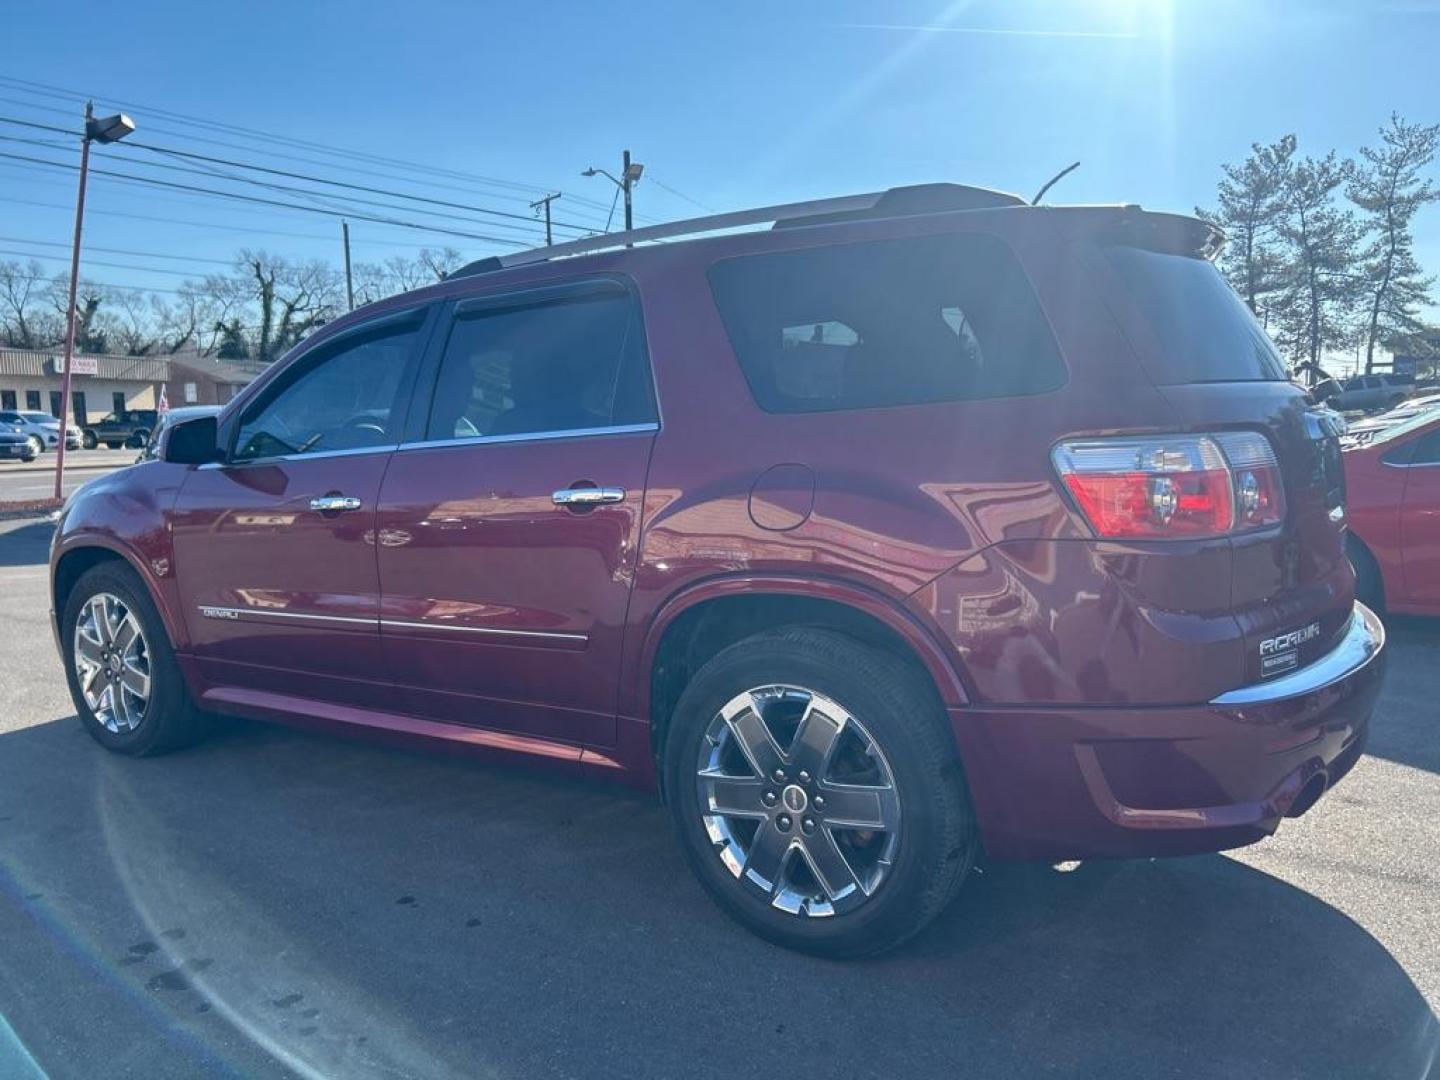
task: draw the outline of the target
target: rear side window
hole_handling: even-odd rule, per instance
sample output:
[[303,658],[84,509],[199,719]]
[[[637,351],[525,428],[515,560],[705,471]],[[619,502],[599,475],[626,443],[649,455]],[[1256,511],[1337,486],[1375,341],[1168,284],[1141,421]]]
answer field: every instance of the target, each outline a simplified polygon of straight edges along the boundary
[[460,312],[451,329],[440,367],[426,438],[433,441],[490,436],[516,437],[651,423],[656,416],[638,312],[630,293],[618,288],[572,298],[511,306],[485,305]]
[[893,240],[733,258],[714,265],[708,272],[716,303],[753,395],[766,412],[787,413],[870,408],[1034,394],[1060,387],[1066,372],[1034,291],[1012,252],[996,238],[974,235]]
[[1286,369],[1269,337],[1212,263],[1197,257],[1157,252],[1118,244],[1107,249],[1108,257],[1158,343],[1158,351],[1142,347],[1142,359],[1152,379],[1159,385],[1231,381],[1288,381]]

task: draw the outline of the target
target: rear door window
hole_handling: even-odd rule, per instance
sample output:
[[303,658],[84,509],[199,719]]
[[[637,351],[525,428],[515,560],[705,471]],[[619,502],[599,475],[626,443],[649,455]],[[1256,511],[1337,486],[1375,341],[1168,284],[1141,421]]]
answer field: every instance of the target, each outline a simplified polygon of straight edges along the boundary
[[1141,357],[1152,379],[1159,385],[1237,381],[1286,381],[1289,377],[1272,340],[1212,263],[1198,257],[1160,252],[1124,245],[1112,245],[1105,251],[1159,348],[1140,347]]
[[709,273],[713,294],[742,370],[759,405],[768,412],[785,413],[869,408],[1033,394],[1059,388],[1066,376],[1056,343],[1028,279],[1009,248],[993,237],[973,235],[892,240],[738,257],[714,264]]
[[443,354],[426,434],[429,441],[491,437],[519,438],[609,429],[655,422],[656,413],[637,305],[628,291],[619,285],[540,302],[482,302],[475,306],[460,305]]

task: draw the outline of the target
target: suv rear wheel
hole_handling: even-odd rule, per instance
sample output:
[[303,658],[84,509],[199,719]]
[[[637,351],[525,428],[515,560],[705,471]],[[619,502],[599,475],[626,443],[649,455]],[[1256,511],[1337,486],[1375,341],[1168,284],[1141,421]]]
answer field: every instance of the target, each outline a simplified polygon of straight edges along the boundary
[[92,450],[97,447],[98,441],[94,432],[86,430],[82,434],[82,447],[88,450]]
[[193,743],[206,734],[205,718],[192,704],[163,624],[141,581],[131,569],[115,564],[106,564],[89,569],[77,582],[66,603],[60,628],[68,684],[77,713],[92,736],[109,750],[133,756],[155,754]]
[[726,912],[757,934],[786,947],[836,957],[866,955],[892,947],[919,931],[954,897],[978,851],[978,833],[943,708],[929,684],[892,656],[825,629],[797,628],[755,635],[718,653],[693,677],[677,704],[666,746],[666,788],[676,829],[688,860],[711,895]]

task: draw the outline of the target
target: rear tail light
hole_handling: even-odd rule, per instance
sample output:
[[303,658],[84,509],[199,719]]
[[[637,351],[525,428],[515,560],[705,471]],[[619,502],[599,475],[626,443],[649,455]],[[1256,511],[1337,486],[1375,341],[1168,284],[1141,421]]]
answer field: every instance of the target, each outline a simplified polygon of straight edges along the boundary
[[1214,537],[1276,524],[1284,517],[1283,492],[1274,450],[1264,436],[1250,432],[1230,432],[1208,435],[1122,437],[1066,441],[1056,446],[1051,455],[1058,473],[1096,534],[1103,537],[1124,538]]

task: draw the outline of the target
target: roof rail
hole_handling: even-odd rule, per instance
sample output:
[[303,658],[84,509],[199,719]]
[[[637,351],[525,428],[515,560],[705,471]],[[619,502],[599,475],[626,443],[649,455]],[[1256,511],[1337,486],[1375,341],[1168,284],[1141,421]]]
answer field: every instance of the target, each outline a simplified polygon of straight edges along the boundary
[[770,223],[776,228],[938,212],[1027,205],[1023,199],[1011,194],[958,184],[943,183],[897,187],[883,191],[760,207],[676,221],[619,232],[598,234],[570,241],[477,260],[454,271],[449,278],[470,276],[502,269],[647,242],[727,230],[748,225]]

